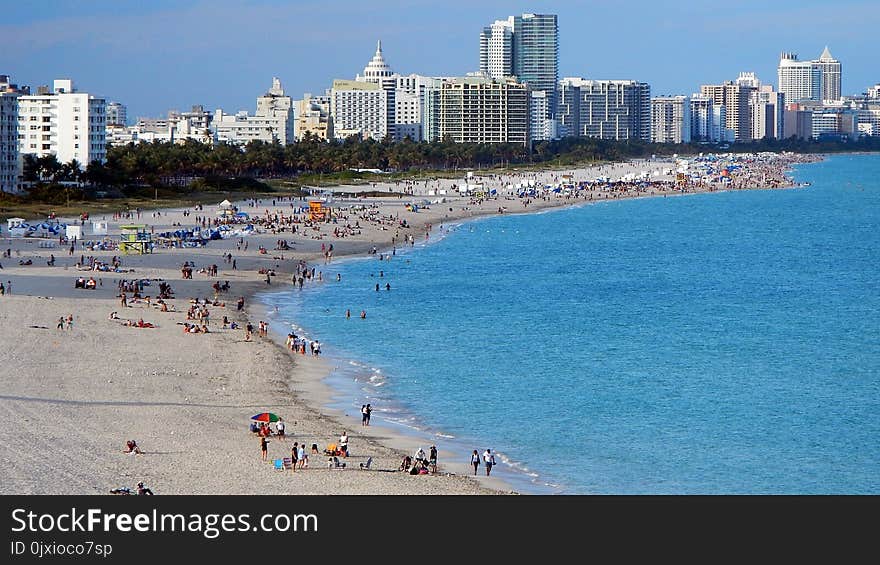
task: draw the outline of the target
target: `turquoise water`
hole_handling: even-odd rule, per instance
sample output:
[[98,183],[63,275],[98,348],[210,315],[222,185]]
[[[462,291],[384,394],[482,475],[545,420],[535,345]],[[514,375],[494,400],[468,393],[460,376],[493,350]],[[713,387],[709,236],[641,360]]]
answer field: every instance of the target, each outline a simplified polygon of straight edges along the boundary
[[358,420],[359,405],[371,400],[379,417],[434,434],[439,448],[460,452],[463,463],[472,449],[492,448],[503,456],[500,471],[523,492],[628,494],[823,493],[880,493],[880,162],[880,156],[841,155],[821,163],[797,166],[795,179],[813,183],[810,188],[779,191],[747,191],[609,202],[539,214],[490,218],[443,228],[443,241],[398,253],[391,262],[368,259],[318,266],[328,283],[272,295],[270,301],[281,309],[275,323],[293,320],[343,367],[330,381],[342,391],[338,404]]

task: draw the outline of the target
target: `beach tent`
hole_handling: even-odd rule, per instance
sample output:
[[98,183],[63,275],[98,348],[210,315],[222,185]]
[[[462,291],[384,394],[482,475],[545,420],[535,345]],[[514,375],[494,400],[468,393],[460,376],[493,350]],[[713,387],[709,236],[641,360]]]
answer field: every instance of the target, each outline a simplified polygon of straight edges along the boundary
[[75,238],[78,240],[82,239],[82,227],[78,225],[67,225],[65,229],[65,234],[68,239]]

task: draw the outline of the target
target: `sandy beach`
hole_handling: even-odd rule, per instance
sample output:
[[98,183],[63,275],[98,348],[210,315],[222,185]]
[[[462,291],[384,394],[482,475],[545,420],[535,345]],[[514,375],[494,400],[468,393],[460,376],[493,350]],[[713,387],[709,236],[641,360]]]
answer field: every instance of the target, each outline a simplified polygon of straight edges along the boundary
[[[271,319],[253,297],[257,293],[290,287],[305,270],[347,257],[383,253],[412,241],[429,239],[437,226],[492,214],[529,213],[544,209],[610,199],[675,195],[724,189],[782,187],[789,160],[745,166],[736,184],[673,186],[673,161],[634,162],[567,170],[454,179],[334,187],[330,206],[336,210],[336,222],[305,224],[299,211],[307,201],[282,197],[234,203],[257,228],[247,235],[210,241],[205,247],[157,247],[152,254],[122,255],[118,249],[97,249],[90,245],[106,236],[92,236],[86,221],[82,239],[73,246],[56,238],[11,238],[3,225],[0,279],[5,291],[0,298],[0,477],[0,494],[99,494],[143,481],[157,494],[501,494],[513,489],[497,477],[472,476],[467,453],[448,453],[440,443],[438,474],[414,476],[398,470],[402,457],[427,444],[383,425],[360,426],[360,414],[342,414],[326,408],[332,393],[322,381],[334,367],[322,357],[294,354],[285,347],[285,336],[272,333],[246,340],[244,326]],[[217,207],[146,210],[104,219],[109,223],[108,239],[118,239],[121,224],[143,223],[154,235],[217,219]],[[287,437],[270,437],[267,462],[261,459],[259,438],[248,429],[251,415],[269,411],[284,417]],[[633,180],[613,188],[595,186],[575,193],[545,193],[521,197],[517,193],[530,184],[594,182],[597,178]],[[271,460],[289,456],[293,442],[319,445],[319,454],[310,454],[308,469],[276,471]],[[343,430],[351,437],[345,470],[330,469],[322,448],[336,441]],[[198,322],[187,314],[197,300],[210,312],[209,333],[184,332],[184,325]],[[343,198],[340,194],[367,190],[409,193],[406,197]],[[126,289],[126,305],[121,305],[121,281],[148,281],[135,300]],[[480,184],[495,196],[459,195],[461,182]],[[160,281],[170,285],[174,296],[157,303]],[[144,454],[123,453],[128,439],[135,439]],[[75,288],[77,278],[95,279],[95,290]],[[183,263],[192,263],[192,280],[181,276]],[[61,222],[79,224],[79,218],[61,218]],[[651,179],[649,186],[638,184],[637,177]],[[217,291],[214,285],[228,283],[228,290]],[[370,470],[359,469],[371,457]],[[304,284],[321,284],[308,276]]]

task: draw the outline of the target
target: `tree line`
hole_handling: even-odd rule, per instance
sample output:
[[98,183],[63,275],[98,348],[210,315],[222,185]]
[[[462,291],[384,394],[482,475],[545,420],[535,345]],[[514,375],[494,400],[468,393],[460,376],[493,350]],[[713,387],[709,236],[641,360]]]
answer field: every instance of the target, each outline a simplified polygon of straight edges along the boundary
[[261,179],[294,178],[304,174],[332,174],[357,169],[376,169],[409,172],[542,164],[564,166],[670,154],[690,155],[700,152],[728,152],[788,151],[820,153],[840,151],[880,151],[880,138],[863,138],[859,141],[765,140],[719,146],[700,144],[655,144],[635,140],[610,141],[593,138],[572,137],[551,141],[536,142],[530,147],[519,144],[471,144],[450,142],[378,141],[352,138],[329,142],[307,135],[302,141],[289,145],[252,141],[243,147],[226,144],[210,144],[190,139],[181,144],[158,142],[109,146],[105,163],[94,161],[83,169],[78,162],[60,163],[54,156],[40,157],[24,155],[23,180],[30,183],[29,194],[32,200],[58,202],[65,198],[90,199],[103,189],[109,189],[121,196],[137,195],[147,189],[163,188],[163,194],[200,190],[245,188],[251,190],[270,187],[254,181]]

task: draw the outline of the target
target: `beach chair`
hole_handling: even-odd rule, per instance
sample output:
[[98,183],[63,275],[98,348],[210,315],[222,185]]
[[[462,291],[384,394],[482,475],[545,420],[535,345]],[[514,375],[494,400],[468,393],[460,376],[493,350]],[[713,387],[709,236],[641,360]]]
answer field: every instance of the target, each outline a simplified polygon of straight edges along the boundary
[[279,471],[283,471],[284,470],[283,463],[282,459],[275,459],[274,462],[274,469]]
[[283,458],[283,468],[286,470],[290,470],[292,466],[292,460],[290,457],[287,457]]
[[358,467],[362,470],[368,470],[370,469],[373,458],[369,457],[366,462],[361,462]]

